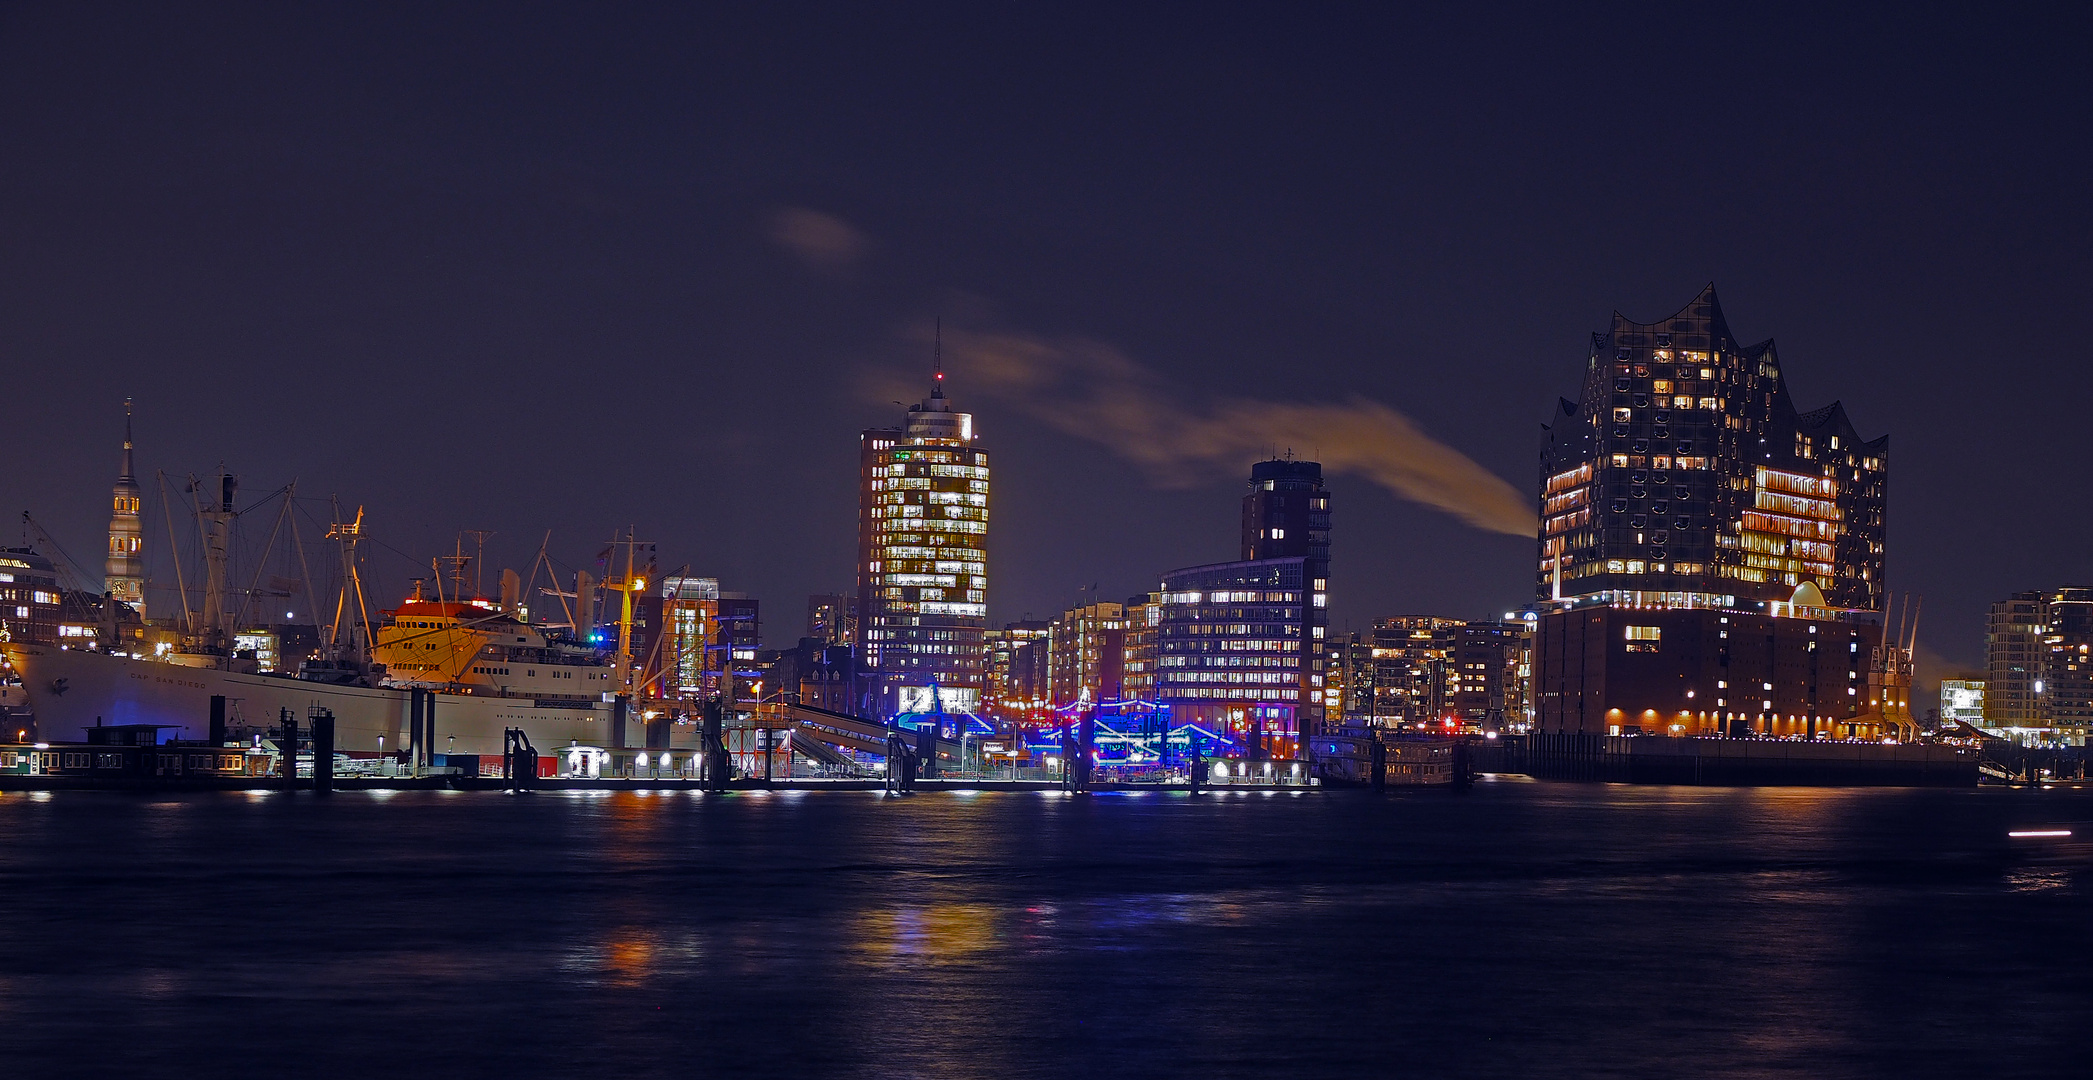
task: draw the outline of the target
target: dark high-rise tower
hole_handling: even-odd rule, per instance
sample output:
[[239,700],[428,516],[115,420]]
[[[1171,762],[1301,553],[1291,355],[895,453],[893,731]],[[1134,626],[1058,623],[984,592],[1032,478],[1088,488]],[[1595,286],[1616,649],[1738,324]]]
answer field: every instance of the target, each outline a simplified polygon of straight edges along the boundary
[[1321,468],[1318,462],[1277,459],[1254,463],[1247,493],[1242,501],[1242,560],[1301,557],[1316,561],[1326,572],[1329,558],[1330,530],[1329,494],[1323,487]]
[[1155,632],[1155,697],[1171,709],[1172,724],[1196,724],[1238,742],[1249,757],[1307,757],[1308,741],[1321,730],[1327,705],[1342,700],[1339,688],[1326,684],[1330,502],[1318,462],[1273,460],[1256,463],[1243,503],[1241,561],[1177,569],[1163,576]]
[[856,644],[860,663],[861,713],[883,716],[930,709],[933,684],[946,711],[972,711],[978,707],[983,681],[989,472],[987,451],[975,445],[971,414],[953,411],[943,392],[941,367],[929,398],[909,408],[902,428],[866,430],[861,438],[861,496]]
[[1731,334],[1711,285],[1676,315],[1650,324],[1615,315],[1610,330],[1593,335],[1579,401],[1561,400],[1541,453],[1537,594],[1554,606],[1541,625],[1537,652],[1540,723],[1547,731],[1699,733],[1706,730],[1854,734],[1870,709],[1867,676],[1877,665],[1884,591],[1884,526],[1887,438],[1863,441],[1838,403],[1804,413],[1793,407],[1773,341],[1743,346]]

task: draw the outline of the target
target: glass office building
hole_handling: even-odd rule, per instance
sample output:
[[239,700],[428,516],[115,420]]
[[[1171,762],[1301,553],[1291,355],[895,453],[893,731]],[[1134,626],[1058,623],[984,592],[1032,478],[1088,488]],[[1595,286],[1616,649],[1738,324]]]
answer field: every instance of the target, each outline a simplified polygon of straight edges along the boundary
[[1882,636],[1887,438],[1862,439],[1839,402],[1808,412],[1795,409],[1774,342],[1738,343],[1710,285],[1675,315],[1647,324],[1616,314],[1609,330],[1592,335],[1580,399],[1560,401],[1541,450],[1536,594],[1543,606],[1536,637],[1536,704],[1542,731],[1589,734],[1749,734],[1807,737],[1870,737],[1908,723],[1909,655]]
[[972,414],[953,411],[943,392],[941,370],[930,397],[909,408],[902,428],[866,430],[861,437],[861,462],[857,645],[860,667],[859,715],[882,717],[931,709],[933,691],[945,711],[976,711],[980,705],[985,650],[989,473],[988,452],[975,444]]

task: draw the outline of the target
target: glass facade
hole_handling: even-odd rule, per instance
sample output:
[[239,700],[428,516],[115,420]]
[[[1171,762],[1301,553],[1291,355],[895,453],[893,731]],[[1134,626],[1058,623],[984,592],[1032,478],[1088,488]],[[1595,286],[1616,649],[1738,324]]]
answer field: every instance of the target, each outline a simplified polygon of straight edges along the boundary
[[1882,609],[1887,438],[1863,442],[1838,403],[1803,414],[1791,402],[1773,341],[1741,346],[1731,334],[1711,286],[1673,317],[1644,325],[1616,314],[1610,331],[1593,335],[1581,398],[1561,401],[1542,454],[1537,595],[1542,600],[1586,597],[1605,592],[1681,592],[1785,603],[1804,582],[1814,583],[1831,609],[1876,611]]
[[983,681],[986,616],[989,471],[987,451],[973,444],[972,415],[951,410],[940,385],[926,401],[911,408],[902,429],[871,429],[862,435],[857,645],[863,678],[860,714],[882,716],[924,708],[934,684],[947,711],[972,711],[979,707]]
[[1868,739],[1916,731],[1908,713],[1909,645],[1883,639],[1887,439],[1862,440],[1838,402],[1806,413],[1794,408],[1773,341],[1744,346],[1732,335],[1711,285],[1671,317],[1641,324],[1616,313],[1607,332],[1592,334],[1579,400],[1562,400],[1546,429],[1539,472],[1533,712],[1543,733],[1709,735]]
[[1984,724],[1985,681],[1981,680],[1943,680],[1940,684],[1940,714],[1942,722],[1981,728]]
[[1192,724],[1231,735],[1255,756],[1298,757],[1304,731],[1312,735],[1322,715],[1326,660],[1326,610],[1305,558],[1283,558],[1209,565],[1178,570],[1163,578],[1156,634],[1156,697],[1171,709],[1173,726]]
[[[1987,630],[1987,676],[1982,697],[1982,726],[1991,732],[2020,742],[2084,744],[2093,729],[2093,587],[2069,586],[2051,590],[2022,592],[1992,605]],[[1947,691],[1943,683],[1943,717]]]

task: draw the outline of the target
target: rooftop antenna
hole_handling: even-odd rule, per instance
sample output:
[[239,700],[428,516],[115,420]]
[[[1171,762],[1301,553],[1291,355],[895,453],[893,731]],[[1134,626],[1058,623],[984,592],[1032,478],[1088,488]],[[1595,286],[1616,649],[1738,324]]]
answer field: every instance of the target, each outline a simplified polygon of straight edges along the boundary
[[942,386],[944,375],[942,368],[942,341],[941,316],[936,318],[934,344],[934,384],[932,398],[943,399]]

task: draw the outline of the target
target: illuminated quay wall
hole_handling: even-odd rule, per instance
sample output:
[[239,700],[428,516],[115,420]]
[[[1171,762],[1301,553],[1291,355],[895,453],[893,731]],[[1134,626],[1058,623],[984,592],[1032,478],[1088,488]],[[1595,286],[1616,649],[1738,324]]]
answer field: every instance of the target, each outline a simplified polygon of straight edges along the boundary
[[1880,738],[1879,704],[1871,701],[1869,671],[1882,641],[1880,625],[1846,620],[1840,613],[1820,608],[1770,614],[1731,607],[1639,603],[1632,595],[1616,601],[1609,597],[1540,615],[1536,635],[1538,724],[1543,732],[1611,735],[1788,736],[1831,738]]
[[1535,704],[1539,730],[1549,733],[1880,737],[1907,708],[1909,657],[1882,635],[1887,438],[1863,441],[1838,403],[1806,413],[1794,409],[1772,340],[1744,347],[1732,336],[1711,285],[1676,315],[1645,325],[1616,314],[1610,330],[1592,337],[1581,398],[1562,401],[1547,431],[1539,479]]
[[861,662],[859,716],[880,717],[929,709],[933,685],[946,711],[978,710],[984,685],[989,477],[988,452],[974,444],[972,414],[953,411],[942,393],[942,373],[932,395],[909,409],[903,428],[865,430],[861,440],[861,461],[857,647]]

